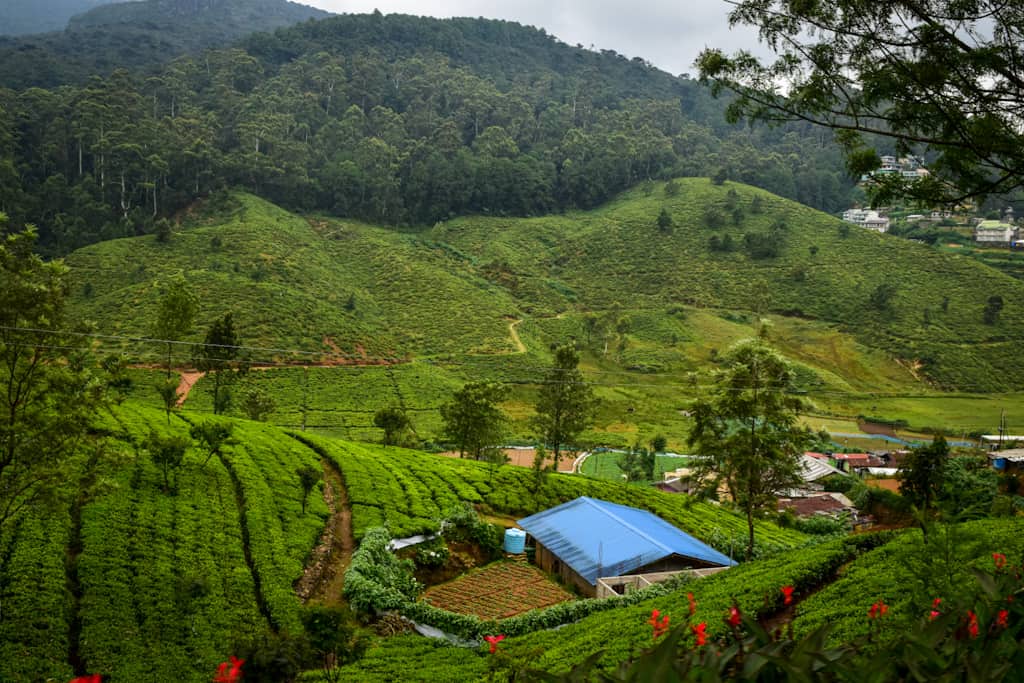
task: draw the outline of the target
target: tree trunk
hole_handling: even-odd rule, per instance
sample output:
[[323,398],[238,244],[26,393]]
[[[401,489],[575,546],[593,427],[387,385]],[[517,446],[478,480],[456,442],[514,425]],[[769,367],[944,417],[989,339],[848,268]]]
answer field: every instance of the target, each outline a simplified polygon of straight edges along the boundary
[[746,559],[749,561],[753,559],[755,537],[753,511],[752,506],[748,505],[746,512],[748,528],[748,542],[746,552]]

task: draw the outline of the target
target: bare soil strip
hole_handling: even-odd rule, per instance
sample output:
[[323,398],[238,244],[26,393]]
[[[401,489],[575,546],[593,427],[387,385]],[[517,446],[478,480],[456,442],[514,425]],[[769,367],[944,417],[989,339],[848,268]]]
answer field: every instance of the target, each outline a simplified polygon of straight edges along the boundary
[[522,323],[522,319],[519,319],[510,321],[509,326],[509,332],[518,353],[526,353],[527,349],[519,336],[516,327]]
[[302,576],[295,586],[296,594],[305,602],[313,602],[333,607],[343,604],[342,592],[345,571],[350,563],[355,546],[351,520],[351,509],[340,471],[332,462],[325,458],[322,462],[324,473],[324,499],[331,513],[317,546],[313,551]]
[[178,398],[176,405],[180,407],[184,404],[192,388],[198,380],[204,376],[206,372],[192,371],[183,371],[180,375],[180,382],[177,390]]

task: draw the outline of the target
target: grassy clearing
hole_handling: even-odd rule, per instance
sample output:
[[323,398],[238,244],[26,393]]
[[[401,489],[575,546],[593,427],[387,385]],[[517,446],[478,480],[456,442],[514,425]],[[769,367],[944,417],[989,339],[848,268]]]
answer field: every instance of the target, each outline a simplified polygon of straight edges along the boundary
[[[619,465],[622,453],[593,453],[585,460],[581,469],[582,474],[595,478],[613,481],[623,481],[623,472]],[[665,472],[672,471],[686,466],[687,459],[673,456],[657,455],[655,463],[655,481],[661,481]]]

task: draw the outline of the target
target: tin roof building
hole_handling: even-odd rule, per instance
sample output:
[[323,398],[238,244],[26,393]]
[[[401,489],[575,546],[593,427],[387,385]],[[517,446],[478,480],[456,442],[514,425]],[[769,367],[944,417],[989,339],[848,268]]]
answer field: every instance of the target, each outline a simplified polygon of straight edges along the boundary
[[727,556],[647,511],[587,497],[582,497],[520,520],[519,524],[536,543],[536,563],[547,571],[561,575],[564,580],[575,585],[586,595],[594,595],[599,578],[636,574],[668,573],[682,570],[732,566],[736,563]]

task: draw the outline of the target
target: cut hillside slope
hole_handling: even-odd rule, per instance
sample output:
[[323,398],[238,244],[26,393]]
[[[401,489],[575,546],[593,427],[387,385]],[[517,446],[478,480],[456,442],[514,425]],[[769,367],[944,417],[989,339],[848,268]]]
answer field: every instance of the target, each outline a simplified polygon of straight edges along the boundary
[[[733,333],[725,329],[733,322],[752,330],[762,314],[782,314],[778,343],[815,375],[814,383],[838,389],[928,388],[918,380],[967,391],[1004,391],[1024,387],[1024,369],[1015,358],[1024,331],[1024,284],[970,259],[946,255],[928,247],[857,229],[847,229],[837,219],[746,186],[686,178],[669,197],[661,185],[635,190],[596,211],[534,219],[460,218],[415,235],[327,218],[309,222],[249,195],[235,195],[197,227],[176,233],[167,245],[148,237],[110,241],[80,250],[67,259],[73,274],[76,311],[112,333],[145,336],[162,292],[159,283],[181,272],[201,294],[200,329],[230,308],[247,343],[269,348],[398,357],[499,355],[493,368],[526,361],[508,328],[508,318],[525,320],[517,329],[534,364],[547,362],[547,342],[573,336],[593,348],[597,360],[640,371],[698,371]],[[752,259],[743,238],[770,235],[778,256]],[[1006,303],[995,325],[982,322],[984,302],[997,292]],[[732,205],[740,223],[708,227],[708,213],[723,213]],[[658,231],[655,218],[663,207],[674,217],[671,233]],[[711,251],[709,240],[733,236],[734,251]],[[280,354],[264,351],[262,360],[281,360]],[[528,343],[532,332],[543,343]],[[714,311],[692,315],[693,308]]]
[[[667,192],[663,184],[634,189],[596,211],[536,219],[464,218],[442,224],[428,233],[432,239],[456,249],[477,265],[498,269],[507,276],[497,280],[524,302],[553,311],[573,307],[591,311],[661,309],[680,304],[791,316],[836,323],[864,344],[890,353],[940,385],[971,390],[1004,390],[1024,386],[1024,375],[1015,359],[1024,331],[1024,307],[1012,303],[1024,294],[1024,283],[969,259],[946,255],[933,248],[860,229],[806,207],[730,181],[718,186],[705,179],[679,179],[674,192]],[[984,324],[982,312],[989,296],[1000,295],[1006,303],[997,325]],[[656,218],[664,208],[674,223],[668,232],[658,229]],[[728,236],[734,245],[730,251],[710,246],[714,239],[721,245]]]

